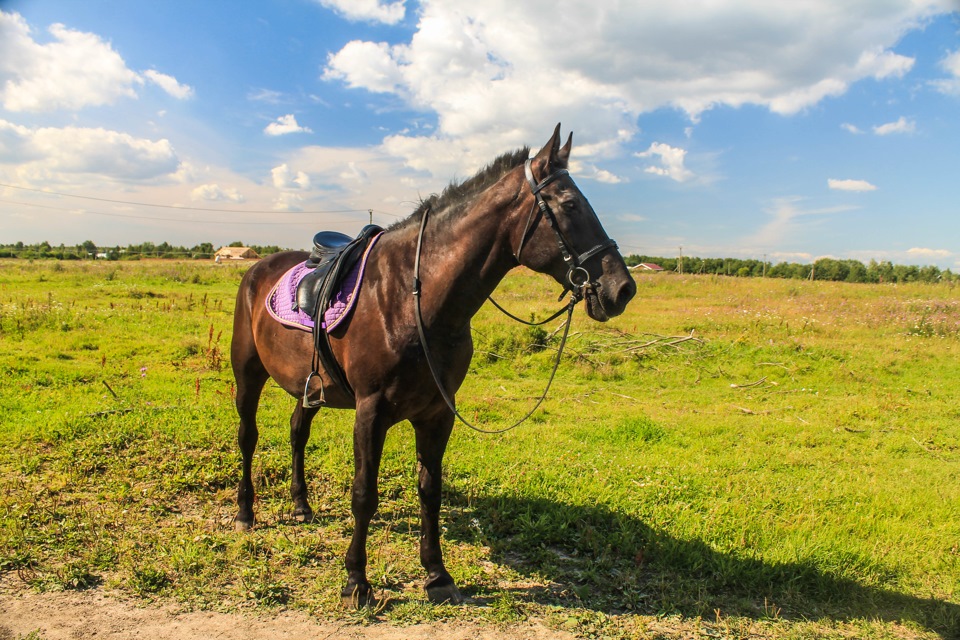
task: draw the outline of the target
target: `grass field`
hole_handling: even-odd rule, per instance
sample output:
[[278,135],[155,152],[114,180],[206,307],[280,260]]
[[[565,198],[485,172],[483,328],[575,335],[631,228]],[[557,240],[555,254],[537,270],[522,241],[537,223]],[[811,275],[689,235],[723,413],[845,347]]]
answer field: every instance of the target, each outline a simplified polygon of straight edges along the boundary
[[[441,619],[475,619],[501,625],[533,617],[582,637],[957,638],[960,632],[960,292],[949,285],[871,285],[665,274],[640,275],[637,296],[625,315],[601,326],[578,310],[567,354],[546,406],[529,423],[503,436],[483,436],[458,426],[448,449],[443,523],[448,567],[470,602],[460,607],[430,605],[422,594],[412,429],[404,423],[390,431],[381,472],[381,505],[370,536],[370,578],[383,601],[379,609],[347,613],[339,605],[343,557],[351,530],[352,412],[321,411],[306,452],[315,523],[296,526],[290,517],[288,418],[294,401],[275,387],[267,388],[261,408],[261,441],[254,464],[260,526],[250,534],[235,533],[231,525],[239,468],[229,355],[233,300],[243,266],[169,261],[74,263],[5,260],[0,265],[0,568],[40,591],[110,586],[147,599],[174,599],[193,607],[227,610],[297,608],[322,618],[352,618],[358,623],[404,624]],[[545,383],[558,336],[520,327],[486,307],[473,323],[478,354],[459,398],[462,412],[492,426],[523,412]],[[557,288],[520,271],[503,283],[497,300],[522,314],[551,308]]]

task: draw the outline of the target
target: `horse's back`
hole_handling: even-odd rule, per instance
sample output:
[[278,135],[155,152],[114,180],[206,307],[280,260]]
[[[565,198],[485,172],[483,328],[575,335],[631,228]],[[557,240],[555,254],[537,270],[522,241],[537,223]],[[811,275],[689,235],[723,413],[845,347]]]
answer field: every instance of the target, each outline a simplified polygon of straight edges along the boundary
[[256,340],[255,333],[261,314],[265,309],[265,301],[271,289],[288,269],[305,260],[308,254],[302,251],[288,251],[272,254],[256,262],[243,275],[238,289],[234,317],[232,348],[234,358],[241,358],[245,355],[251,355],[256,351],[255,346]]
[[263,298],[286,271],[297,264],[306,260],[309,254],[303,251],[285,251],[272,254],[258,261],[248,269],[242,278],[238,293],[238,309],[242,299],[252,303],[254,298]]

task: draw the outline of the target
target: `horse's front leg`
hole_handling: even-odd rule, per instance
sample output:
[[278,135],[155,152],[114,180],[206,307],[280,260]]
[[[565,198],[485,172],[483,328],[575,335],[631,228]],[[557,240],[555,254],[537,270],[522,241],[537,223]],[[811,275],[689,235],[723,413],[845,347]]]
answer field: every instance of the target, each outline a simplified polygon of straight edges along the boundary
[[345,557],[345,565],[348,575],[347,584],[342,591],[342,600],[346,607],[362,607],[373,602],[372,588],[366,577],[367,558],[366,547],[369,524],[378,506],[378,475],[386,432],[390,425],[378,414],[374,402],[358,403],[354,431],[355,474],[352,492],[352,511],[355,522],[353,536]]
[[293,518],[301,522],[311,522],[313,518],[313,512],[308,502],[304,465],[304,456],[305,448],[310,436],[311,423],[320,408],[303,408],[302,403],[298,401],[290,420],[291,429],[290,434],[292,453],[292,469],[291,494],[294,505]]
[[442,478],[442,460],[454,421],[453,415],[445,410],[439,418],[414,421],[419,472],[418,493],[420,501],[421,530],[420,543],[420,560],[427,573],[425,588],[429,600],[435,603],[449,602],[456,605],[464,601],[452,578],[444,566],[440,541],[439,515],[441,504]]

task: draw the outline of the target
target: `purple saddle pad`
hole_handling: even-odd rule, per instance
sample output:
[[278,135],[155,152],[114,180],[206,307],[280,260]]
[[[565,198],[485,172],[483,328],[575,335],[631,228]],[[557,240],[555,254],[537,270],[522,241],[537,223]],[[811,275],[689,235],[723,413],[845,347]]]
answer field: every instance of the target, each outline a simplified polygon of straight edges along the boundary
[[[312,270],[305,262],[295,265],[282,276],[266,298],[266,308],[270,315],[279,322],[286,326],[311,332],[315,323],[309,314],[295,308],[297,287],[302,279]],[[329,308],[325,311],[321,328],[328,332],[332,331],[344,321],[352,311],[362,282],[366,263],[371,250],[381,236],[377,235],[369,243],[362,257],[344,277],[337,292],[331,299]]]

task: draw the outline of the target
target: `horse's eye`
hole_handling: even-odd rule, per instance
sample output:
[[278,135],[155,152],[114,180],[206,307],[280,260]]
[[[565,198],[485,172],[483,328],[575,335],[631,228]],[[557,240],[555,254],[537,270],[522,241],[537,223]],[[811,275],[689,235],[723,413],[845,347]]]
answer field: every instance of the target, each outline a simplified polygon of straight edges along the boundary
[[577,202],[574,200],[567,200],[562,202],[561,201],[561,206],[564,211],[568,213],[574,213],[577,209]]

